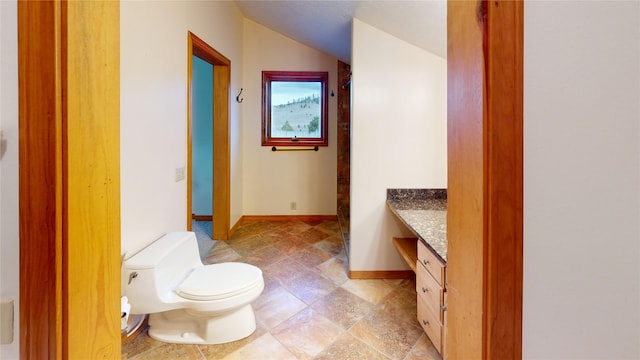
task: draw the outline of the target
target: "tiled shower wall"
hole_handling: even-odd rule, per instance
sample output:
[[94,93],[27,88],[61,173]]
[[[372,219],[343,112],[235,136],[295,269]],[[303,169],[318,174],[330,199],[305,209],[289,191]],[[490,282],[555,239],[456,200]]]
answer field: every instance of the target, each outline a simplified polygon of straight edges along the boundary
[[338,114],[337,137],[337,210],[346,252],[349,256],[349,221],[350,199],[350,131],[351,127],[350,104],[351,74],[350,65],[338,60]]

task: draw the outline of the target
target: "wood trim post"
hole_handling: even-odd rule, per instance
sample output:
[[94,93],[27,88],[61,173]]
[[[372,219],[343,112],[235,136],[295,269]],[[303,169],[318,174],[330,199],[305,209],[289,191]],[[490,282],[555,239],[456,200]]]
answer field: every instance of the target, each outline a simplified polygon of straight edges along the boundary
[[20,323],[21,359],[120,358],[120,205],[119,172],[119,2],[19,1],[18,6],[19,106],[20,160]]
[[214,84],[213,99],[214,113],[213,136],[214,147],[213,170],[214,174],[213,189],[213,214],[212,235],[213,239],[222,240],[228,240],[229,236],[230,218],[230,150],[229,139],[230,135],[229,128],[229,95],[230,73],[230,63],[224,65],[214,64],[213,70]]
[[62,124],[61,43],[62,4],[58,2],[18,1],[18,61],[19,83],[19,215],[20,251],[20,335],[21,359],[59,359],[62,355],[62,139]]
[[448,244],[446,335],[445,357],[455,359],[520,359],[522,351],[523,146],[523,3],[519,1],[480,1],[473,2],[448,1],[448,212],[447,230]]
[[448,179],[447,202],[447,238],[448,242],[446,288],[447,294],[447,308],[445,321],[446,357],[452,359],[481,359],[483,351],[483,300],[484,220],[484,171],[483,166],[484,128],[483,91],[484,87],[483,68],[482,30],[477,24],[476,2],[448,1],[448,46],[447,61],[448,83]]
[[63,133],[63,182],[64,190],[63,259],[63,319],[65,339],[65,358],[75,359],[84,358],[100,359],[120,357],[120,299],[121,295],[120,220],[120,61],[119,2],[107,1],[77,1],[67,3],[65,85],[63,89],[64,120]]
[[523,31],[524,1],[487,1],[487,19],[485,41],[486,112],[485,125],[485,167],[486,177],[485,192],[486,210],[485,309],[486,316],[484,326],[486,359],[522,359],[523,224]]

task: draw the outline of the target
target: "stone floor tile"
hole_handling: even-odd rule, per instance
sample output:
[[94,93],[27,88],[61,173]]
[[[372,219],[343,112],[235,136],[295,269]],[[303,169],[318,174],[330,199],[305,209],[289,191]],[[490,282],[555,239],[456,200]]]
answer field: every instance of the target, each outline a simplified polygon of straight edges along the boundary
[[349,280],[347,275],[348,271],[348,264],[344,261],[340,259],[334,257],[317,266],[317,268],[323,275],[337,284],[340,285],[344,283]]
[[266,245],[268,246],[261,247],[249,252],[244,256],[244,260],[248,263],[256,266],[262,269],[276,261],[282,260],[287,257],[287,254],[276,247],[270,245]]
[[340,243],[333,240],[337,237],[329,237],[325,239],[317,242],[313,246],[331,255],[331,256],[335,256],[339,254],[343,249],[343,245],[340,239]]
[[379,305],[381,309],[388,313],[388,314],[411,323],[417,323],[417,295],[414,290],[401,287],[395,289],[387,296],[383,299]]
[[241,257],[226,241],[218,241],[216,245],[212,250],[208,256],[203,259],[203,264],[210,264],[226,262],[238,261]]
[[315,228],[311,228],[301,233],[300,234],[305,242],[312,244],[327,238],[331,236],[327,233],[319,229]]
[[317,355],[336,340],[340,335],[344,333],[343,329],[318,313],[311,308],[307,308],[274,329],[271,332],[278,340],[300,359],[310,359]]
[[289,257],[262,268],[263,273],[266,273],[273,276],[283,284],[288,282],[295,277],[299,275],[300,270],[305,268],[304,266],[294,259]]
[[307,247],[309,245],[303,241],[297,240],[293,240],[287,237],[271,237],[265,240],[271,245],[281,250],[285,255],[289,256]]
[[256,235],[256,236],[249,237],[230,241],[228,243],[237,253],[243,256],[246,256],[260,248],[268,245],[269,244],[260,237]]
[[390,315],[380,308],[377,308],[366,316],[352,327],[349,332],[356,337],[392,359],[404,359],[409,352],[423,333],[423,329],[416,324],[411,324]]
[[345,333],[335,342],[313,359],[318,360],[384,360],[388,359],[387,357],[348,333]]
[[337,288],[333,292],[314,303],[311,307],[319,313],[335,323],[341,325],[344,329],[348,329],[373,309],[374,305],[364,300],[348,291],[341,288]]
[[121,352],[121,358],[125,360],[133,358],[133,357],[151,349],[155,347],[163,345],[163,343],[155,340],[148,336],[148,325],[147,328],[144,330],[129,342],[122,345]]
[[298,275],[284,282],[284,287],[290,292],[309,305],[332,292],[337,286],[334,282],[310,270],[301,270],[296,274]]
[[162,345],[154,347],[135,356],[128,358],[132,360],[140,360],[171,359],[200,360],[204,360],[205,358],[196,345],[188,344],[176,344],[162,343]]
[[281,230],[285,231],[289,233],[294,233],[299,234],[313,227],[301,221],[286,221],[278,228]]
[[306,304],[281,287],[279,287],[264,293],[252,304],[256,317],[256,321],[269,330],[290,318],[298,312],[306,308]]
[[414,346],[405,359],[406,360],[442,360],[442,356],[438,353],[436,349],[432,343],[428,338],[426,334],[422,334],[418,341]]
[[210,345],[198,345],[198,349],[200,350],[206,360],[215,360],[220,359],[227,355],[232,353],[237,350],[251,343],[262,336],[268,333],[267,330],[262,327],[258,323],[256,330],[249,336],[240,340],[232,342],[222,344]]
[[309,268],[315,267],[330,259],[332,256],[326,252],[313,246],[308,246],[290,256],[291,258],[295,260]]
[[333,235],[338,236],[340,236],[340,231],[341,233],[340,227],[338,221],[334,220],[326,220],[316,226],[315,227]]
[[374,279],[351,279],[342,284],[341,287],[370,302],[376,304],[393,291],[393,287],[382,280]]
[[268,332],[261,337],[237,350],[223,358],[225,360],[246,360],[250,359],[273,360],[294,360],[298,358],[294,355]]

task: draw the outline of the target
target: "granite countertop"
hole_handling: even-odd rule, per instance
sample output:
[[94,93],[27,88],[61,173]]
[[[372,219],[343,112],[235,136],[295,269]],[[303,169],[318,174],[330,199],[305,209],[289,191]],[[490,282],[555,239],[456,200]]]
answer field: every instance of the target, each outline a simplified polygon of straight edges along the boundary
[[446,189],[387,189],[387,204],[390,210],[424,243],[445,263],[447,259],[446,216],[447,208]]

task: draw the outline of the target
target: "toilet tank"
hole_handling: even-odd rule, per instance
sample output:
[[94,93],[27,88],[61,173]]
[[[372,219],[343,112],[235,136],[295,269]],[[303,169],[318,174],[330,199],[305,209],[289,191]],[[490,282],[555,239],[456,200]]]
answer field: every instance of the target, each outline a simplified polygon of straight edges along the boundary
[[125,261],[125,279],[129,280],[126,287],[129,300],[132,306],[131,313],[150,313],[164,310],[166,303],[170,301],[174,289],[195,267],[203,266],[200,257],[195,233],[186,231],[182,232],[170,232],[158,239],[142,250]]

